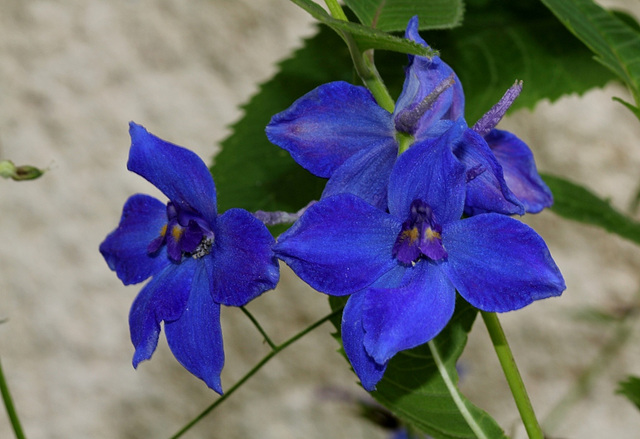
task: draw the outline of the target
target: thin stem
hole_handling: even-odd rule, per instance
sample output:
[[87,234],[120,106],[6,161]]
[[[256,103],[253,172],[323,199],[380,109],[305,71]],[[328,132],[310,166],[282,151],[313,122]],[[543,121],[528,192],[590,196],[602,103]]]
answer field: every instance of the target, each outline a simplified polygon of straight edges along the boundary
[[248,317],[263,337],[266,342],[270,346],[272,350],[276,350],[277,346],[275,344],[267,334],[254,316],[243,306],[239,307],[243,313]]
[[478,439],[488,439],[481,427],[477,423],[469,411],[460,394],[441,357],[437,347],[432,340],[427,343],[437,367],[459,411],[471,429]]
[[229,397],[249,379],[274,357],[280,352],[310,332],[323,324],[335,316],[342,312],[342,308],[339,308],[314,323],[276,347],[260,361],[225,393],[213,403],[175,434],[170,439],[176,439],[180,437],[201,420],[205,417],[219,405]]
[[338,0],[325,0],[325,4],[326,4],[332,16],[337,19],[344,21],[348,21],[348,20],[343,10],[337,1]]
[[370,91],[380,106],[392,114],[395,108],[395,102],[391,96],[374,63],[373,58],[373,50],[370,50],[370,56],[360,54],[364,60],[364,64],[366,67],[366,72],[362,73],[358,72],[362,80]]
[[482,311],[480,312],[487,328],[495,350],[522,419],[529,438],[532,439],[544,439],[544,435],[537,419],[525,387],[501,325],[496,314]]
[[[370,51],[367,55],[363,54],[352,35],[346,32],[340,32],[340,33],[348,48],[357,74],[382,108],[392,113],[395,107],[395,103],[377,70],[373,61],[373,51]],[[349,21],[337,0],[324,0],[333,18],[344,21]]]
[[24,434],[16,411],[14,407],[12,398],[7,384],[4,375],[1,364],[0,365],[0,389],[6,410],[12,426],[14,431],[15,437],[18,439],[26,439]]

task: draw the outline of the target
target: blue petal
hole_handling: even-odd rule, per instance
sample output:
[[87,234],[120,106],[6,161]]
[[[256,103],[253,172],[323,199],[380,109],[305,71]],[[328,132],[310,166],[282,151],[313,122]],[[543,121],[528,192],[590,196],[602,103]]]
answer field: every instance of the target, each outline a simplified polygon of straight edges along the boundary
[[448,261],[440,265],[462,296],[474,306],[484,311],[497,312],[509,311],[521,308],[536,300],[560,295],[566,287],[562,276],[542,238],[528,226],[512,218],[497,214],[482,214],[443,226],[443,243],[449,254]]
[[551,191],[539,176],[532,152],[526,144],[512,133],[505,131],[494,129],[484,137],[490,148],[503,169],[505,180],[509,188],[524,206],[526,212],[537,213],[553,204],[553,199]]
[[394,139],[394,131],[391,115],[377,104],[370,92],[365,88],[352,85],[345,82],[332,82],[318,87],[297,100],[286,110],[274,116],[266,129],[267,136],[271,142],[288,151],[296,162],[317,176],[329,178],[336,169],[351,156],[363,149],[375,148]]
[[193,278],[186,307],[179,319],[169,322],[165,322],[165,332],[170,349],[178,361],[191,373],[202,380],[212,389],[222,395],[220,374],[224,365],[224,355],[222,335],[220,321],[220,305],[212,301],[208,276],[203,264],[198,264],[198,268]]
[[135,348],[132,366],[136,367],[142,361],[150,359],[156,347],[160,330],[160,321],[168,322],[180,318],[186,306],[196,266],[195,261],[188,260],[181,264],[172,264],[155,276],[140,292],[132,305],[129,316],[130,333],[132,342]]
[[376,147],[361,150],[338,167],[327,183],[322,196],[324,198],[340,193],[350,193],[358,196],[378,208],[385,210],[387,206],[387,189],[390,174],[396,159],[398,150],[396,142],[390,138],[390,142]]
[[[417,125],[409,132],[415,136],[418,141],[437,135],[431,130],[440,119],[455,120],[464,115],[464,95],[460,80],[455,74],[453,70],[437,56],[432,58],[423,57],[410,55],[403,90],[397,101],[394,116],[394,121],[405,112],[410,111],[421,102],[442,82],[453,75],[454,85],[441,94],[432,106],[420,119]],[[409,22],[405,33],[405,37],[422,45],[429,47],[418,33],[418,17],[414,16]]]
[[277,256],[288,264],[300,278],[319,291],[332,295],[340,296],[350,294],[369,285],[398,264],[392,256],[392,248],[401,227],[400,221],[351,194],[338,194],[320,201],[309,208],[295,224],[279,238],[274,250]]
[[211,225],[216,220],[216,194],[214,182],[206,165],[196,154],[186,149],[163,140],[150,133],[143,127],[132,122],[130,122],[130,134],[132,142],[127,166],[129,170],[142,176],[158,188],[175,204],[182,209],[188,210],[201,214]]
[[110,268],[115,271],[117,275],[125,285],[138,283],[159,272],[170,263],[167,257],[165,248],[149,257],[148,247],[151,242],[160,236],[163,226],[167,224],[166,206],[155,198],[146,195],[136,194],[129,198],[125,204],[119,226],[107,236],[100,246],[100,251]]
[[464,168],[453,155],[451,151],[451,141],[457,137],[460,129],[460,125],[454,125],[447,133],[435,139],[416,143],[398,157],[389,181],[389,196],[388,201],[390,213],[402,220],[406,219],[409,215],[411,203],[416,199],[420,199],[429,205],[433,210],[436,222],[440,224],[450,221],[459,219],[463,211],[465,192]]
[[373,359],[366,351],[364,347],[364,338],[365,334],[362,324],[362,310],[364,298],[364,293],[357,293],[350,296],[343,312],[341,328],[342,339],[345,352],[356,374],[361,381],[362,385],[367,391],[371,391],[375,390],[377,384],[382,378],[386,369],[387,364],[378,364]]
[[227,211],[218,218],[214,231],[215,235],[213,248],[209,256],[204,256],[211,281],[211,293],[215,302],[229,306],[242,306],[265,291],[275,288],[279,278],[279,266],[276,258],[272,251],[272,247],[275,241],[265,225],[245,210],[235,208]]
[[489,148],[485,140],[478,134],[470,129],[466,129],[454,147],[454,154],[463,164],[467,170],[467,197],[465,205],[465,214],[474,215],[480,213],[492,212],[506,214],[524,214],[524,209],[521,202],[510,190],[505,181],[502,168]]
[[455,288],[437,265],[423,259],[406,271],[407,285],[397,288],[368,288],[364,294],[363,311],[363,325],[365,333],[364,344],[367,351],[377,363],[385,363],[398,352],[424,344],[436,336],[446,325],[452,316],[455,305]]

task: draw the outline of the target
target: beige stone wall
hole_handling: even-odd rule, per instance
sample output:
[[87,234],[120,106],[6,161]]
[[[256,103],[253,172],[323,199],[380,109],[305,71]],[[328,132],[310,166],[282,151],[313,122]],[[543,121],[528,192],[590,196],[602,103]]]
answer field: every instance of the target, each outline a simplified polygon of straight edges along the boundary
[[[124,200],[136,191],[162,196],[145,181],[125,170],[128,147],[127,121],[134,120],[159,136],[185,146],[209,160],[217,142],[228,134],[227,126],[241,115],[236,107],[256,92],[256,85],[274,72],[274,64],[314,30],[305,14],[284,0],[192,0],[187,3],[167,0],[66,0],[0,0],[0,157],[51,168],[41,180],[25,183],[0,180],[0,317],[9,319],[0,326],[0,356],[29,438],[167,438],[217,397],[172,358],[163,336],[153,360],[133,371],[127,321],[129,307],[140,287],[124,287],[108,269],[97,250],[104,236],[116,226]],[[606,330],[570,320],[572,311],[582,306],[614,307],[631,299],[640,287],[640,249],[594,228],[564,222],[548,212],[529,220],[546,239],[567,280],[568,290],[563,296],[502,317],[537,410],[543,415],[607,338]],[[347,399],[368,397],[358,386],[325,326],[274,360],[230,400],[185,437],[238,438],[383,438],[385,433],[359,421]],[[624,209],[640,181],[640,124],[609,96],[625,93],[613,85],[580,98],[570,97],[554,104],[541,103],[534,112],[520,111],[503,123],[531,144],[541,169],[575,178]],[[640,416],[625,400],[612,394],[615,381],[628,373],[640,374],[637,338],[607,371],[595,390],[568,418],[562,437],[633,437],[640,427]],[[284,270],[282,285],[249,305],[278,342],[329,312],[325,297],[308,289]],[[518,420],[481,324],[476,327],[463,361],[467,372],[464,390],[508,428]],[[229,387],[268,351],[258,335],[238,310],[224,308],[222,317],[227,359],[222,385]],[[0,413],[0,437],[12,437],[6,417]]]

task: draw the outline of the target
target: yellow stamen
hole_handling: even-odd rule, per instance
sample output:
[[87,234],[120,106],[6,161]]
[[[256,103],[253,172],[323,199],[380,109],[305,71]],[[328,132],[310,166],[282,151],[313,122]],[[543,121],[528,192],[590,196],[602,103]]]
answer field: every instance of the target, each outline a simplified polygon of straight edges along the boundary
[[411,228],[413,229],[403,231],[401,237],[402,235],[401,239],[404,240],[409,239],[409,244],[413,244],[418,238],[419,233],[417,227]]
[[176,242],[179,241],[183,233],[183,231],[184,229],[178,225],[174,225],[171,231],[172,236],[173,238]]
[[432,230],[431,228],[427,228],[426,232],[426,236],[429,241],[433,241],[435,239],[441,239],[441,237],[440,233],[437,232]]
[[160,232],[160,236],[163,237],[166,235],[168,225],[166,223],[162,228]]

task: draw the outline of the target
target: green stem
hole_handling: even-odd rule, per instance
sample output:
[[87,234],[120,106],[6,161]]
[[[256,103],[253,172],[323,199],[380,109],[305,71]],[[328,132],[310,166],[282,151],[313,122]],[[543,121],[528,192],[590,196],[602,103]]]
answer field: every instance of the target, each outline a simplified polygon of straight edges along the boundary
[[332,16],[337,19],[344,21],[348,21],[348,20],[343,10],[339,4],[337,0],[325,0],[325,4],[326,4]]
[[[363,54],[352,35],[346,32],[340,32],[340,33],[348,48],[357,73],[365,85],[370,91],[380,106],[392,114],[395,107],[395,103],[388,91],[374,64],[372,51],[367,55]],[[344,21],[349,21],[337,0],[324,0],[333,18]]]
[[481,427],[477,423],[472,415],[469,411],[461,396],[440,355],[438,348],[432,340],[427,343],[435,363],[453,399],[461,414],[471,429],[478,439],[488,439]]
[[16,411],[14,407],[12,398],[10,394],[8,386],[5,379],[1,364],[0,365],[0,389],[6,410],[12,426],[14,431],[15,437],[18,439],[26,439],[24,434]]
[[314,323],[276,347],[259,362],[226,392],[213,403],[175,434],[170,439],[176,439],[180,437],[217,407],[229,397],[249,379],[274,357],[280,352],[307,334],[343,311],[341,307]]
[[528,435],[529,439],[544,439],[544,435],[538,422],[527,392],[507,341],[504,332],[496,314],[482,311],[480,311],[488,331],[509,386]]
[[254,316],[243,306],[239,307],[243,313],[248,317],[263,337],[266,342],[270,346],[272,350],[275,350],[277,347],[262,327]]

